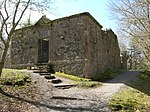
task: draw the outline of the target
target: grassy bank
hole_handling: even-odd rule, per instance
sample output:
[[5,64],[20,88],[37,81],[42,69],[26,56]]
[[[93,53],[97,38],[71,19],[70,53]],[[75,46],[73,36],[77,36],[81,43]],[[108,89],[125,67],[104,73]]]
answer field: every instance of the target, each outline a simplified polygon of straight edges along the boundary
[[142,71],[138,79],[127,86],[131,86],[126,89],[115,95],[112,99],[109,104],[111,109],[113,110],[111,111],[115,111],[130,112],[136,112],[134,111],[141,112],[149,112],[150,108],[150,72],[146,71]]
[[31,82],[30,74],[21,72],[17,70],[11,69],[4,69],[0,78],[0,110],[3,112],[9,112],[7,111],[18,112],[26,111],[30,108],[26,101],[31,100],[35,97],[34,92],[34,88],[31,84],[30,82]]
[[29,74],[22,72],[18,71],[20,70],[12,69],[4,69],[0,78],[0,84],[2,85],[17,86],[22,86],[26,84],[24,83],[31,82],[30,74]]
[[60,77],[63,77],[69,79],[73,81],[73,84],[77,85],[78,87],[89,88],[93,87],[102,86],[102,83],[94,81],[92,81],[92,80],[87,78],[83,78],[76,76],[71,75],[59,72],[56,72],[56,75]]
[[122,71],[123,70],[108,70],[102,73],[96,73],[95,75],[91,77],[92,80],[97,81],[104,82],[114,78],[119,75]]

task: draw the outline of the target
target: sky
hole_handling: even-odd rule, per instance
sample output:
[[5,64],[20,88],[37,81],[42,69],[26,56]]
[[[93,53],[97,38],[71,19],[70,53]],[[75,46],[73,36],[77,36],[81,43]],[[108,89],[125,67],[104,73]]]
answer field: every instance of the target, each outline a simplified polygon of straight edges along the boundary
[[[55,0],[55,2],[56,3],[52,4],[51,14],[46,14],[47,17],[52,20],[59,18],[60,18],[76,14],[84,12],[88,12],[102,25],[104,29],[107,28],[111,28],[115,33],[116,31],[116,26],[117,26],[115,22],[110,18],[110,14],[108,10],[108,6],[107,8],[108,2],[111,0]],[[38,15],[38,17],[36,17],[36,19],[38,19],[43,15]],[[34,18],[35,20],[35,16]]]

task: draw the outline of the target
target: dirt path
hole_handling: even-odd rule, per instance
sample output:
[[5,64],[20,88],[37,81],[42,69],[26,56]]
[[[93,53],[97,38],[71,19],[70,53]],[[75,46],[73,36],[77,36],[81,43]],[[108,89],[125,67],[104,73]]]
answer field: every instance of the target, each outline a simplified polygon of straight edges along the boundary
[[53,88],[51,83],[50,83],[45,79],[39,75],[34,73],[32,73],[32,77],[33,81],[38,89],[38,93],[41,95],[41,99],[42,99],[39,105],[37,103],[36,107],[34,104],[32,111],[35,112],[111,112],[107,105],[110,98],[117,92],[122,88],[130,81],[134,79],[140,73],[137,71],[129,71],[125,72],[114,79],[109,81],[106,83],[101,87],[94,88],[90,89],[85,89],[81,88],[73,87],[69,89],[59,89]]

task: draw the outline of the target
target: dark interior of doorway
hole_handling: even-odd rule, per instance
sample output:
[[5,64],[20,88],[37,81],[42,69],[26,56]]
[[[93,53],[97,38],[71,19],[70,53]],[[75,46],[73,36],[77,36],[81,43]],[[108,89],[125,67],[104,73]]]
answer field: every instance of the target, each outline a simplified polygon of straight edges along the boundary
[[38,63],[47,63],[48,62],[49,50],[49,39],[39,39],[38,42]]

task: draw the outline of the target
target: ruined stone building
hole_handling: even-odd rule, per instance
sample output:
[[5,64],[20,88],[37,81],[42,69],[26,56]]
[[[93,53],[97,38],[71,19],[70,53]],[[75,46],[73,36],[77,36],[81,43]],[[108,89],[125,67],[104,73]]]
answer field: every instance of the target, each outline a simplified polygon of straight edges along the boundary
[[12,40],[11,47],[11,68],[25,67],[29,64],[35,65],[41,63],[47,63],[49,60],[54,63],[56,71],[59,71],[74,75],[85,77],[89,77],[94,74],[98,72],[102,72],[109,69],[116,69],[120,68],[120,51],[118,45],[117,37],[111,29],[104,31],[101,26],[89,13],[85,12],[85,13],[78,14],[58,19],[52,21],[44,16],[34,25],[24,28],[16,30],[16,31]]

